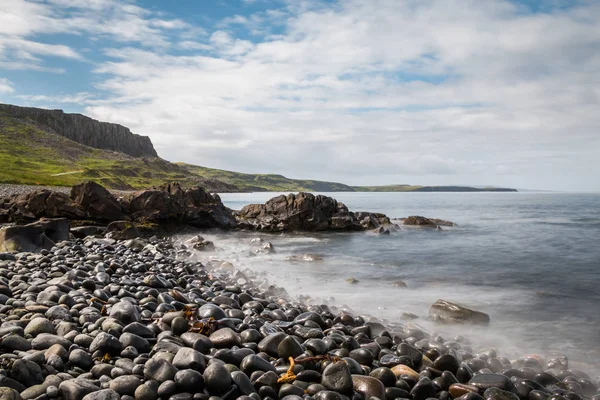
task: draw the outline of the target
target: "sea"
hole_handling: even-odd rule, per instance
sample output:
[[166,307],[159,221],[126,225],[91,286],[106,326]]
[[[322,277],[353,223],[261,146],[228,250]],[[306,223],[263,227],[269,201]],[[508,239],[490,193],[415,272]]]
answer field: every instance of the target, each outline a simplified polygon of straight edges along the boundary
[[[310,296],[311,301],[332,304],[391,323],[413,324],[447,340],[460,336],[469,339],[476,350],[496,349],[502,355],[514,360],[525,355],[536,354],[546,357],[566,355],[572,368],[580,369],[594,378],[600,376],[600,194],[552,193],[548,192],[472,193],[323,193],[337,199],[354,211],[380,212],[394,218],[417,215],[454,221],[458,226],[437,230],[402,227],[386,236],[369,232],[335,233],[270,233],[240,232],[232,233],[208,232],[202,236],[215,242],[216,252],[208,257],[230,261],[237,268],[248,268],[260,274],[271,283],[285,288],[291,296]],[[439,299],[455,302],[489,314],[491,319],[489,326],[443,325],[428,319],[429,306]],[[220,195],[224,205],[239,210],[247,204],[264,202],[281,193],[228,193]],[[276,252],[258,255],[252,252],[257,246],[249,241],[256,237],[271,242]],[[305,255],[323,259],[311,261],[289,261],[289,257]],[[407,287],[398,287],[392,283],[402,280]],[[350,284],[347,278],[354,278],[358,283]]]

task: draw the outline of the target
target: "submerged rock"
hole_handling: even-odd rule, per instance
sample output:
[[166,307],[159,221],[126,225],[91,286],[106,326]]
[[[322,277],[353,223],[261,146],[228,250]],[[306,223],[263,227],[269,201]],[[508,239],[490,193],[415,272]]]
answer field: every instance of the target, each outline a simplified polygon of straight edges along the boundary
[[462,323],[485,324],[489,324],[490,318],[488,314],[478,311],[450,302],[439,299],[429,308],[429,315],[434,321],[450,323]]

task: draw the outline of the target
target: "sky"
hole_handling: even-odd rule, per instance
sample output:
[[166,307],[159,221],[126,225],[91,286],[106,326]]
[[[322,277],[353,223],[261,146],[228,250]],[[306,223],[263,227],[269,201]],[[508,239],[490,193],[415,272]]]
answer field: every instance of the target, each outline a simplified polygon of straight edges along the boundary
[[600,0],[329,0],[0,0],[0,103],[60,109],[127,126],[135,133],[149,136],[162,159],[242,172],[283,174],[288,177],[337,181],[357,185],[409,184],[432,185],[483,185],[573,191],[600,191]]

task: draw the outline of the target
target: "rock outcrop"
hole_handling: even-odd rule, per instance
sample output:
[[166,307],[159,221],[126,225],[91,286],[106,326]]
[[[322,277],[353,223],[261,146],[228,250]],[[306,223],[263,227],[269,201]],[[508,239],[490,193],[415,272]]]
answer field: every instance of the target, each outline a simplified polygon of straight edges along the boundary
[[219,196],[211,194],[200,187],[184,189],[177,183],[172,183],[156,189],[138,191],[124,197],[121,203],[127,214],[134,220],[143,222],[164,223],[175,223],[189,225],[199,228],[210,228],[214,227],[229,228],[235,227],[236,223],[231,211],[223,205]]
[[158,157],[149,137],[134,134],[127,128],[117,124],[98,121],[80,114],[68,114],[60,110],[49,110],[36,108],[13,106],[15,105],[0,104],[0,112],[16,118],[27,120],[46,131],[62,136],[74,141],[94,148],[117,151],[136,157]]
[[[308,193],[301,193],[275,197],[263,204],[248,205],[240,211],[233,211],[223,205],[219,196],[208,192],[201,187],[183,188],[176,182],[161,187],[129,193],[117,199],[114,195],[96,182],[86,181],[71,188],[70,196],[63,193],[42,189],[23,194],[0,199],[0,222],[22,223],[31,222],[40,218],[64,218],[82,221],[87,225],[109,225],[107,232],[119,238],[128,238],[138,233],[149,233],[157,227],[166,232],[177,230],[182,227],[231,229],[236,228],[269,231],[353,231],[385,228],[391,225],[389,218],[382,214],[363,212],[350,212],[344,204],[330,197]],[[79,235],[96,230],[89,226],[84,230],[77,230],[72,233]]]
[[251,204],[236,213],[238,227],[266,231],[345,231],[373,229],[390,223],[389,218],[382,214],[362,212],[353,213],[342,203],[330,197],[301,192],[297,194],[282,195],[272,198],[264,204]]
[[484,325],[489,324],[490,318],[488,314],[470,309],[461,305],[440,299],[435,302],[429,309],[429,317],[435,321],[447,323],[461,323],[484,324]]
[[73,202],[83,209],[87,217],[94,220],[107,221],[114,221],[126,218],[125,214],[121,205],[113,195],[109,191],[99,184],[92,181],[85,181],[80,184],[73,186],[70,193],[70,197]]
[[[118,199],[96,182],[86,181],[72,188],[70,197],[65,194],[43,189],[11,197],[0,199],[0,214],[5,222],[29,222],[43,217],[54,218],[66,218],[72,220],[88,220],[103,224],[116,221],[129,221],[142,224],[187,225],[199,228],[234,228],[236,223],[231,211],[223,205],[218,195],[212,195],[199,187],[184,189],[176,182],[159,188],[139,191]],[[123,229],[116,229],[122,233]]]
[[440,226],[444,226],[449,227],[456,226],[456,224],[450,221],[434,218],[429,218],[421,216],[410,216],[402,220],[403,225],[410,226],[422,227],[431,228],[436,228]]
[[65,218],[49,219],[43,218],[38,221],[30,224],[7,227],[0,229],[0,252],[34,252],[43,249],[50,249],[58,242],[69,239],[69,221]]

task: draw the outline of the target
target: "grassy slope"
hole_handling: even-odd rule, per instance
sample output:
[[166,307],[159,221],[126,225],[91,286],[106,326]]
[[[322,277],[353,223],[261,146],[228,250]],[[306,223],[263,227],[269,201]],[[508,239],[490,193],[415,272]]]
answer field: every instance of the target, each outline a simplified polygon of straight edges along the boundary
[[115,189],[140,189],[163,184],[167,182],[178,181],[185,185],[201,184],[209,190],[218,192],[267,191],[309,191],[316,192],[361,191],[406,192],[433,189],[430,187],[403,185],[353,187],[339,183],[310,180],[289,179],[281,175],[263,174],[248,174],[214,169],[183,163],[173,163],[160,159],[134,158],[118,152],[96,149],[77,143],[61,136],[46,132],[42,129],[29,121],[14,118],[0,113],[0,182],[5,183],[57,186],[70,186],[78,183],[85,179],[95,180],[107,187]]
[[257,191],[263,190],[274,191],[355,191],[356,189],[350,186],[339,183],[310,180],[289,179],[281,175],[267,174],[248,174],[214,169],[182,163],[175,163],[196,175],[217,179],[236,186],[246,188]]
[[161,159],[149,159],[134,158],[120,153],[96,149],[74,142],[61,136],[45,132],[34,126],[0,114],[0,182],[20,184],[36,184],[56,186],[69,186],[80,182],[84,179],[93,179],[106,186],[117,189],[127,189],[149,187],[173,180],[183,180],[191,178],[186,171]]

